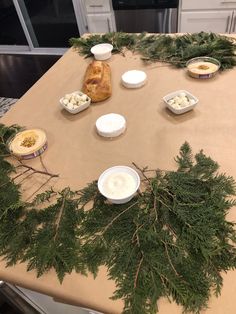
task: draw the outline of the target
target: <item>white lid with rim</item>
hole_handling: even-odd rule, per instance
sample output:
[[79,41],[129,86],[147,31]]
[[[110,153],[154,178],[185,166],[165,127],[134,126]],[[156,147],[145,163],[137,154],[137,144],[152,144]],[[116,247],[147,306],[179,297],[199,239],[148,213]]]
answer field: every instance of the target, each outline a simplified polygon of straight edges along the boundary
[[96,122],[96,126],[98,134],[104,137],[114,137],[118,136],[124,132],[126,128],[126,122],[125,118],[121,115],[113,113],[111,113],[102,116],[98,118]]
[[144,85],[146,81],[147,77],[146,73],[142,71],[138,70],[130,70],[132,71],[128,71],[123,74],[121,80],[122,80],[122,84],[127,88],[138,88]]

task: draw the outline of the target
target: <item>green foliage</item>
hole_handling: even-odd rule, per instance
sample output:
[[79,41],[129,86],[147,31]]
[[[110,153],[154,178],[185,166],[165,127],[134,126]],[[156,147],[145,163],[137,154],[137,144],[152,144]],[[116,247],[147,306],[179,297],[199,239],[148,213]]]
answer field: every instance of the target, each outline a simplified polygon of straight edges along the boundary
[[195,57],[206,56],[214,58],[220,61],[222,70],[230,68],[236,65],[235,51],[236,47],[235,39],[228,37],[211,33],[202,32],[198,33],[175,36],[165,35],[151,35],[144,33],[139,35],[135,34],[117,33],[109,33],[101,35],[91,35],[86,38],[74,38],[70,39],[70,44],[79,50],[79,52],[87,57],[91,56],[90,48],[93,46],[100,43],[111,43],[114,47],[113,53],[122,52],[124,48],[139,52],[141,55],[143,60],[153,62],[157,61],[166,62],[178,67],[185,67],[187,61]]
[[[80,241],[77,237],[77,229],[83,218],[83,212],[78,210],[77,209],[78,204],[77,200],[74,200],[74,193],[68,188],[66,188],[59,193],[59,196],[54,204],[40,211],[37,216],[37,226],[31,231],[30,244],[26,251],[22,260],[28,262],[28,270],[36,269],[38,276],[40,276],[52,268],[54,268],[60,281],[63,280],[65,273],[70,273],[74,268],[81,273],[85,273],[85,267],[80,254]],[[31,209],[26,216],[26,220],[32,220]],[[44,199],[44,195],[42,195],[42,199]]]
[[145,175],[149,173],[146,168],[143,173],[147,186],[145,190],[127,204],[121,205],[108,204],[106,200],[98,194],[95,198],[94,204],[86,214],[81,230],[83,236],[88,239],[84,246],[87,256],[88,265],[92,265],[93,272],[99,265],[104,264],[108,267],[110,278],[116,281],[117,289],[113,298],[123,298],[125,303],[124,313],[156,313],[158,299],[163,296],[167,297],[182,305],[185,311],[190,311],[197,313],[206,307],[212,288],[217,296],[222,288],[221,270],[226,271],[235,267],[236,263],[235,238],[234,224],[226,221],[225,217],[229,209],[235,205],[235,201],[228,198],[236,193],[234,179],[217,173],[218,165],[210,158],[204,155],[202,151],[196,155],[194,160],[189,146],[186,142],[180,149],[180,155],[175,158],[179,166],[178,171],[166,172],[157,172],[149,178]]
[[[226,220],[226,214],[236,203],[231,197],[235,195],[235,183],[232,177],[219,173],[219,165],[201,151],[194,156],[188,143],[184,143],[176,160],[178,167],[177,171],[150,171],[146,168],[141,171],[146,188],[126,204],[112,205],[98,192],[96,180],[79,191],[71,191],[68,187],[59,192],[51,189],[37,195],[31,203],[21,201],[20,186],[14,183],[15,169],[7,160],[0,156],[0,253],[5,259],[8,266],[13,265],[18,262],[26,262],[29,270],[35,270],[39,277],[52,268],[54,268],[61,283],[66,274],[76,271],[85,275],[88,270],[96,276],[100,264],[107,267],[109,277],[115,281],[117,288],[112,298],[124,300],[123,314],[154,314],[158,310],[157,305],[160,297],[166,297],[183,306],[183,311],[197,313],[206,308],[212,291],[219,296],[223,283],[221,272],[236,268],[236,239],[235,224]],[[0,145],[6,143],[7,139],[1,138]]]
[[111,33],[108,33],[101,35],[98,34],[92,35],[86,38],[71,38],[69,42],[70,42],[70,45],[74,46],[74,47],[79,49],[79,52],[87,57],[89,57],[92,55],[90,50],[94,45],[104,43],[109,43],[113,45],[114,49],[113,48],[113,53],[120,53],[125,48],[130,49],[132,50],[136,44],[137,40],[138,40],[139,36],[134,34],[130,34],[119,32],[115,32]]
[[22,128],[17,125],[13,125],[9,127],[6,126],[0,123],[0,156],[3,157],[9,156],[9,151],[7,147],[7,143],[10,139],[12,137]]

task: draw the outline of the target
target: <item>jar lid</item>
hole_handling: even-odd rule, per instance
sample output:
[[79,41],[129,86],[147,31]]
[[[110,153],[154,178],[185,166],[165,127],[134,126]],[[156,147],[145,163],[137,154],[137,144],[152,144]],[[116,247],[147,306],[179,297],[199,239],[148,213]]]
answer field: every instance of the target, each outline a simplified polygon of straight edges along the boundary
[[123,74],[121,79],[122,81],[123,86],[124,86],[127,88],[137,88],[141,87],[145,84],[147,77],[146,73],[142,71],[138,70],[130,70],[132,71],[128,71]]
[[123,133],[125,131],[126,127],[126,122],[125,118],[121,115],[115,113],[111,113],[102,116],[98,118],[96,122],[96,126],[98,134],[104,137],[116,137]]

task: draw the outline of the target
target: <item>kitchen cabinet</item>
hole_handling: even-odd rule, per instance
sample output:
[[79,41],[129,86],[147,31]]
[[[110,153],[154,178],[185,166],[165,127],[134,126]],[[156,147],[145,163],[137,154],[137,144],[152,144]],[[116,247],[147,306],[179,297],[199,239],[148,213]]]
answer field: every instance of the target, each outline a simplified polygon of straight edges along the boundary
[[234,19],[233,25],[235,29],[235,16],[233,19],[234,12],[228,11],[206,11],[208,12],[202,11],[204,12],[181,12],[181,26],[180,31],[183,32],[190,32],[190,33],[202,31],[211,32],[209,31],[220,33],[229,33],[232,29],[232,20]]
[[114,14],[109,0],[84,0],[84,7],[85,7],[88,30],[91,33],[102,33],[111,32],[116,30],[115,23]]
[[110,32],[114,31],[112,19],[112,17],[110,13],[105,13],[107,14],[88,14],[87,17],[88,29],[90,33],[103,33]]
[[85,5],[87,14],[88,13],[93,13],[110,12],[111,10],[111,8],[109,0],[85,0]]
[[229,1],[209,0],[211,1],[200,0],[197,2],[194,0],[183,0],[180,6],[179,27],[179,32],[188,32],[190,33],[204,31],[208,32],[225,33],[236,33],[236,1]]

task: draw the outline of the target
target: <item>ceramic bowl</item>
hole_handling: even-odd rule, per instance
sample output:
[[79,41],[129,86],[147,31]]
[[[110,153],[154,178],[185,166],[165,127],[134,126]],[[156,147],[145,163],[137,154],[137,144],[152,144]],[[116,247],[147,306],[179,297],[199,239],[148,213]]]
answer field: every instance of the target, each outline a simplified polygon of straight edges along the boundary
[[85,96],[86,98],[86,100],[82,103],[77,106],[74,106],[74,108],[70,108],[62,101],[66,98],[64,97],[62,97],[59,102],[60,102],[61,106],[66,110],[72,114],[76,114],[86,109],[90,106],[91,100],[88,96],[80,91],[76,91],[68,94],[66,95],[76,95]]
[[[140,185],[140,178],[137,172],[133,169],[129,167],[125,166],[116,166],[109,168],[103,172],[100,176],[98,180],[98,188],[101,194],[108,199],[111,203],[118,204],[123,204],[129,202],[133,197],[136,193]],[[116,180],[108,183],[113,186],[113,195],[107,190],[108,180],[114,180],[112,179]],[[132,183],[132,187],[129,191],[125,190],[124,185],[129,184],[130,179]],[[115,195],[116,193],[115,189],[119,190],[123,187],[124,191],[118,196]]]
[[[171,110],[173,113],[178,114],[182,114],[191,110],[196,106],[199,100],[193,95],[189,92],[185,90],[180,90],[170,93],[163,97],[163,101],[165,102],[167,108]],[[190,101],[191,100],[193,101],[188,105],[181,108],[175,108],[168,102],[175,97],[181,95],[179,94],[184,93]]]
[[111,44],[107,43],[101,43],[103,44],[98,44],[92,47],[91,49],[91,53],[94,54],[94,58],[97,60],[106,60],[110,58],[111,56],[111,51],[113,50],[113,46]]

